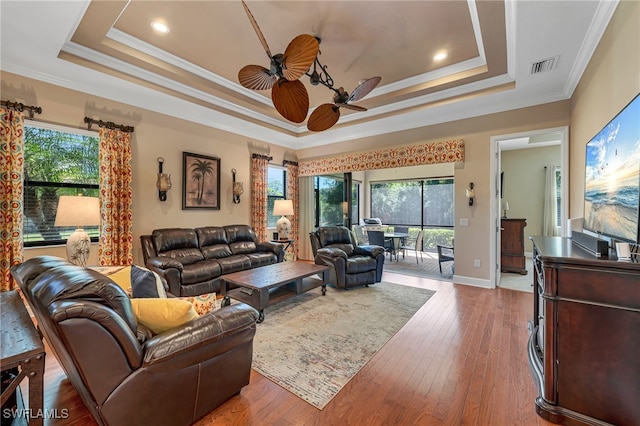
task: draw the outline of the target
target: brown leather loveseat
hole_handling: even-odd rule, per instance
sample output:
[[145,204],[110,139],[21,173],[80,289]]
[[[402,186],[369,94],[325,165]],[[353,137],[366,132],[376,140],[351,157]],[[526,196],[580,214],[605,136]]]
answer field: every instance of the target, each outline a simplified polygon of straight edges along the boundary
[[36,317],[38,325],[50,348],[91,414],[100,425],[189,425],[219,406],[249,383],[252,360],[253,340],[256,329],[257,311],[246,304],[235,304],[209,313],[156,335],[138,322],[129,299],[123,290],[107,277],[95,271],[70,264],[64,260],[53,256],[39,256],[11,268],[11,272]]
[[247,225],[230,225],[221,227],[181,228],[170,228],[154,230],[151,235],[141,235],[141,241],[144,260],[146,267],[158,273],[167,281],[170,292],[177,296],[194,296],[207,293],[220,292],[220,282],[226,274],[281,262],[284,257],[284,244],[269,242],[260,242],[253,228]]

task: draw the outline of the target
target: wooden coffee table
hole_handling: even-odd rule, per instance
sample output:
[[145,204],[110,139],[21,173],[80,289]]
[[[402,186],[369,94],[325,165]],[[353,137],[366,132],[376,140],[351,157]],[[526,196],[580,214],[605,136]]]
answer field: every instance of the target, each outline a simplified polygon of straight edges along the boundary
[[[252,306],[259,311],[258,324],[264,320],[264,310],[269,304],[269,290],[292,283],[296,284],[296,295],[320,286],[322,290],[322,295],[326,295],[326,285],[329,279],[329,267],[298,261],[291,262],[283,262],[225,275],[221,284],[221,293],[223,297],[222,306],[228,306],[230,302],[230,297],[248,304]],[[321,284],[312,285],[304,284],[303,279],[316,274],[323,276]],[[229,289],[229,284],[238,285],[238,288]]]

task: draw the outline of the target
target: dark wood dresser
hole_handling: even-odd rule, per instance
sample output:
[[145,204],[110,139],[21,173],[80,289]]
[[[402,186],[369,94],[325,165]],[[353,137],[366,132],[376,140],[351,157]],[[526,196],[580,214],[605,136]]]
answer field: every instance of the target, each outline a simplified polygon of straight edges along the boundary
[[513,272],[527,275],[526,262],[524,250],[524,229],[526,226],[526,219],[513,219],[503,218],[501,221],[501,272]]
[[533,320],[529,324],[531,332],[527,352],[534,379],[539,389],[539,396],[535,401],[537,413],[546,420],[564,425],[640,425],[640,264],[636,258],[629,262],[620,262],[613,256],[598,258],[572,243],[570,239],[558,237],[532,237],[533,244],[534,284]]

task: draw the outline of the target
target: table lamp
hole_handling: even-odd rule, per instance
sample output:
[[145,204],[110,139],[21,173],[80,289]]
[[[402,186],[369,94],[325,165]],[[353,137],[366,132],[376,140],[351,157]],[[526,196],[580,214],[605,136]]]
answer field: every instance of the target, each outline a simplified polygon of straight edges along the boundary
[[67,238],[66,248],[68,260],[75,265],[85,266],[89,256],[90,250],[90,236],[84,231],[83,226],[94,226],[100,224],[100,217],[99,198],[95,197],[80,196],[60,196],[54,225],[58,227],[73,226],[78,228]]
[[509,203],[506,201],[505,201],[501,204],[503,204],[503,218],[507,219],[507,211],[509,211]]
[[289,215],[293,215],[294,213],[292,200],[276,200],[274,206],[273,215],[278,217],[278,215],[282,216],[276,223],[279,239],[284,240],[288,240],[291,229],[291,223],[286,216]]

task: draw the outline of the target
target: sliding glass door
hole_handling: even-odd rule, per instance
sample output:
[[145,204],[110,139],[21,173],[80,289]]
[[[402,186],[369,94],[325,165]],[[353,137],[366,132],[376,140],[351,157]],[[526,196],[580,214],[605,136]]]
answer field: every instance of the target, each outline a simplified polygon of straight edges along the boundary
[[450,245],[453,239],[454,217],[454,178],[439,178],[437,179],[422,179],[375,182],[370,184],[371,192],[371,217],[381,218],[383,225],[408,227],[410,236],[416,234],[420,229],[424,230],[424,250],[435,250],[437,244],[443,244]]
[[314,180],[315,198],[315,226],[345,226],[350,228],[352,223],[358,223],[359,217],[360,183],[351,181],[351,173],[344,173],[346,174],[316,176]]

